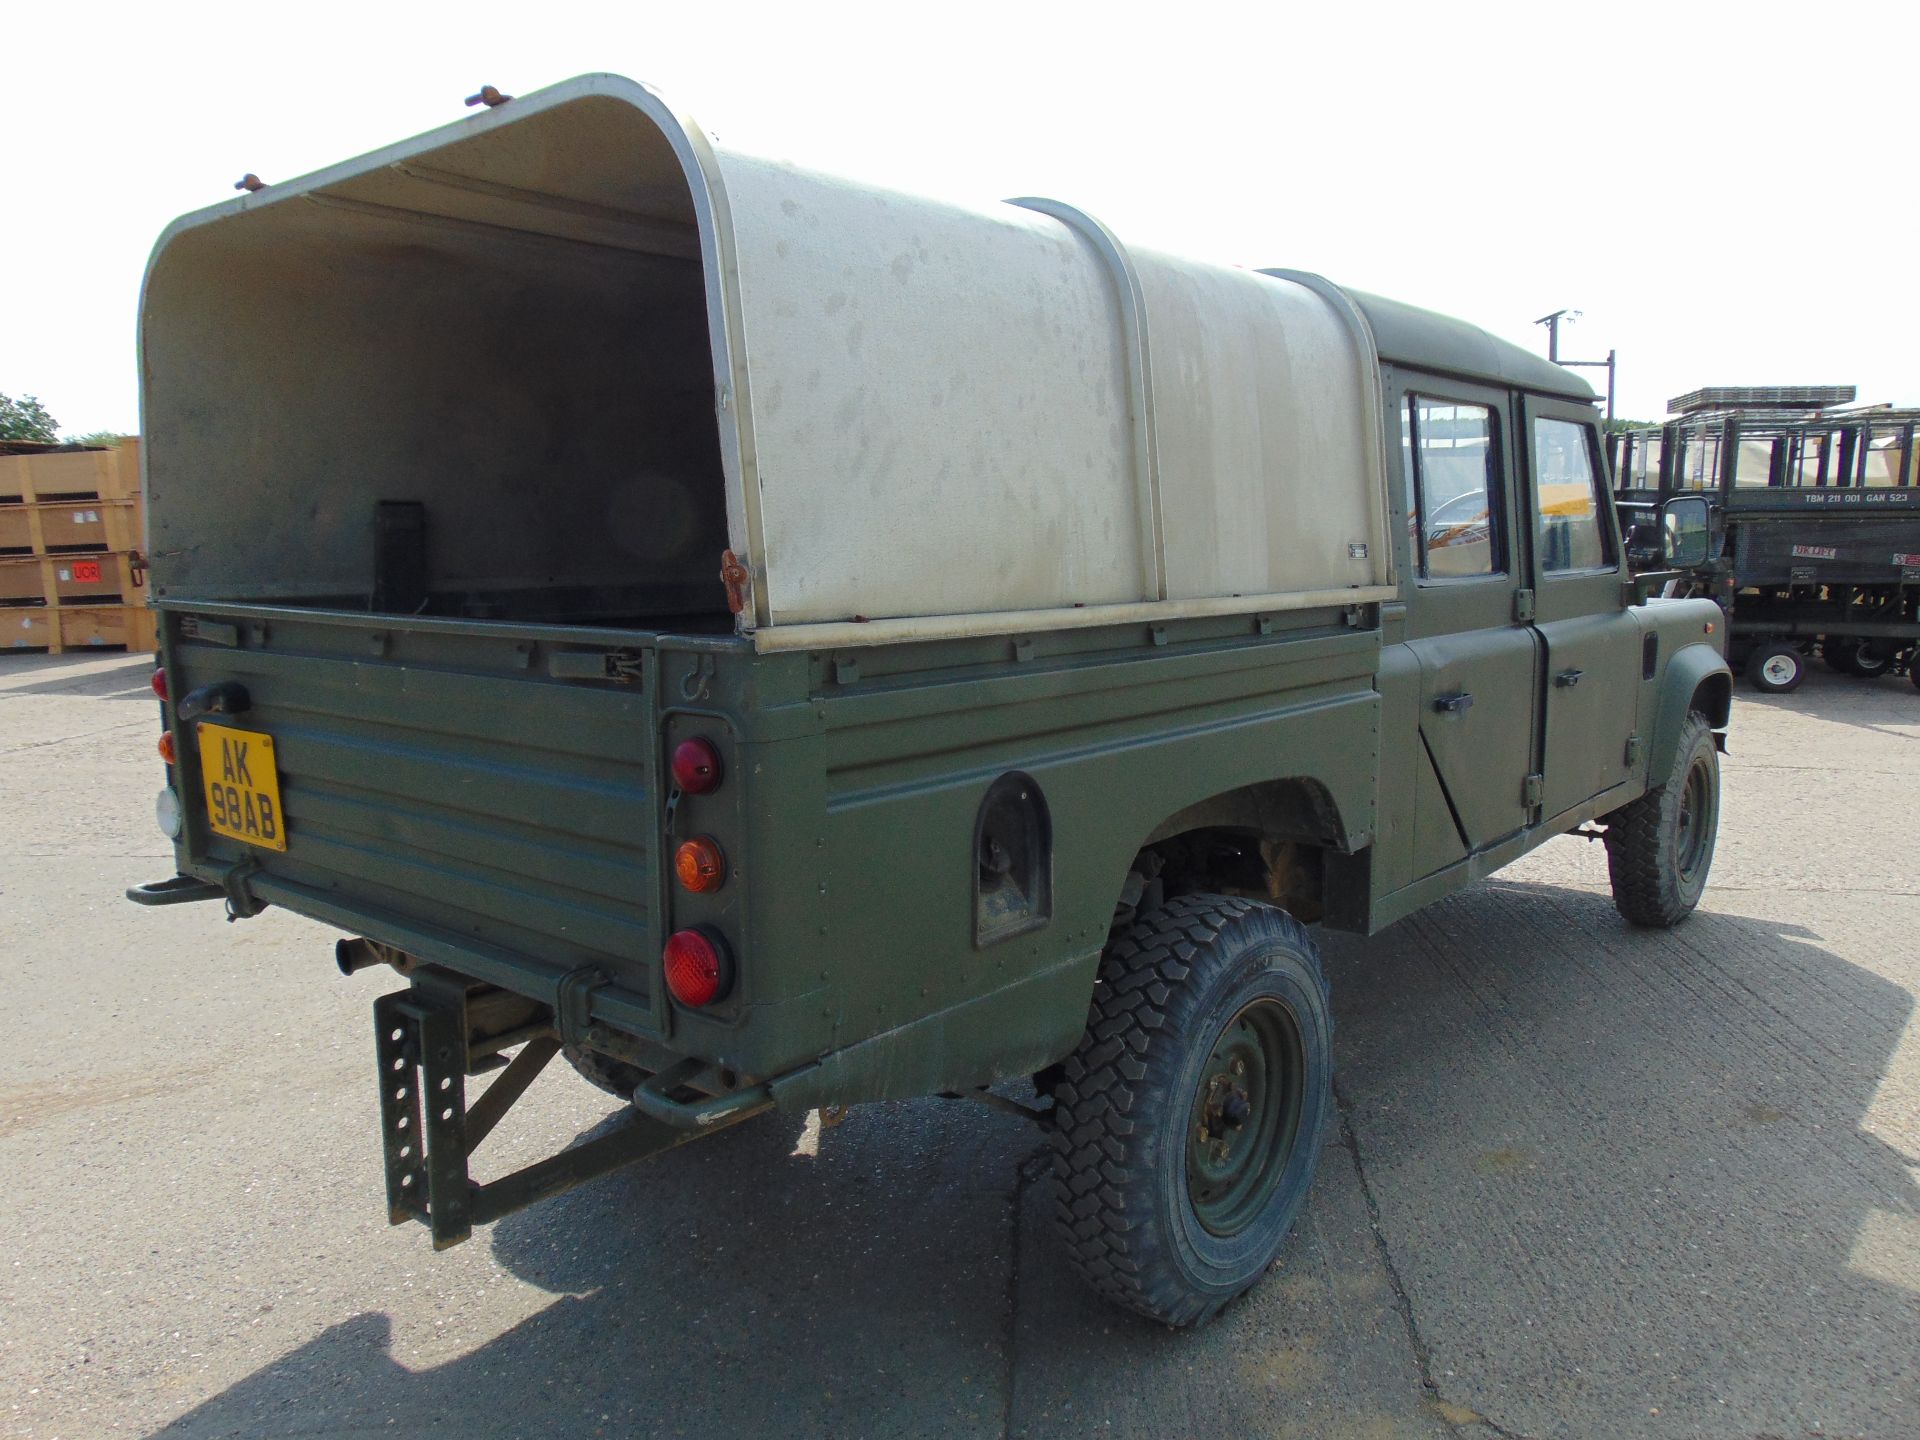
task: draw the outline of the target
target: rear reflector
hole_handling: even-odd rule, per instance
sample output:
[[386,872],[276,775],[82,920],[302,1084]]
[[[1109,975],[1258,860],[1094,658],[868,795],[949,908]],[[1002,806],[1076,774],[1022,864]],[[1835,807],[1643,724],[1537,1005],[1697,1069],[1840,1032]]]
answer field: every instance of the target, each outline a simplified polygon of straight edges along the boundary
[[725,943],[716,932],[702,928],[677,931],[669,938],[663,952],[663,973],[670,994],[682,1005],[695,1008],[707,1005],[724,995],[731,983],[731,964]]
[[722,776],[720,755],[707,739],[695,737],[681,742],[672,753],[670,767],[674,785],[688,794],[707,794],[719,786]]

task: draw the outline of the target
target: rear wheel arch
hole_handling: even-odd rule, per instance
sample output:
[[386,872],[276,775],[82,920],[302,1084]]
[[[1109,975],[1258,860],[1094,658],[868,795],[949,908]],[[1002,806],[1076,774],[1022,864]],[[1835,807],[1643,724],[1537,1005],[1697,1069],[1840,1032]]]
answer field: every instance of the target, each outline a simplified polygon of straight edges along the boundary
[[1159,888],[1162,898],[1199,891],[1243,896],[1278,905],[1305,922],[1318,919],[1325,902],[1326,855],[1350,850],[1352,833],[1330,786],[1315,776],[1295,775],[1241,786],[1181,807],[1159,823],[1138,846],[1120,886],[1122,898],[1139,890],[1142,879]]

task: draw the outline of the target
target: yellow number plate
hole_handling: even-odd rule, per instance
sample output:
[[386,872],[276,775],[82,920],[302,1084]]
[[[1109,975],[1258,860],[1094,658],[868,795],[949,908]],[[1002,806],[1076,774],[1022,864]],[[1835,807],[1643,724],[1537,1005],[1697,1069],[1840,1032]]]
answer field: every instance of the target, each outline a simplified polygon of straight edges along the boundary
[[209,823],[214,832],[265,848],[284,852],[287,846],[271,735],[201,723],[198,727],[199,749]]

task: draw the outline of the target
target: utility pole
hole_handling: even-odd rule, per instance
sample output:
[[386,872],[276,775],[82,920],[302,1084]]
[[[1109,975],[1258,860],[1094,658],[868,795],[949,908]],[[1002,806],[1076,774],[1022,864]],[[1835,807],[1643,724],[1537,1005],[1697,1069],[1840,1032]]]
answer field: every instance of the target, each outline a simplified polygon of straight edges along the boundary
[[1561,309],[1539,318],[1534,323],[1549,328],[1549,361],[1569,367],[1604,368],[1607,372],[1606,419],[1610,426],[1614,416],[1615,388],[1617,365],[1617,350],[1609,349],[1605,360],[1561,360],[1558,351],[1559,328],[1563,319],[1569,324],[1575,323],[1583,313],[1577,310]]

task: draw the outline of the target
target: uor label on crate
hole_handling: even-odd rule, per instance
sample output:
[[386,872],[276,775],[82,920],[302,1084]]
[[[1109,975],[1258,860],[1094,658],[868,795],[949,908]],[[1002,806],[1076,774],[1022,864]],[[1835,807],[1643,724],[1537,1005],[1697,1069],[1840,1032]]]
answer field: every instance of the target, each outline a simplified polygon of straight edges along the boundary
[[72,564],[70,574],[63,569],[60,579],[85,584],[101,583],[102,575],[101,565],[96,561],[83,561]]

